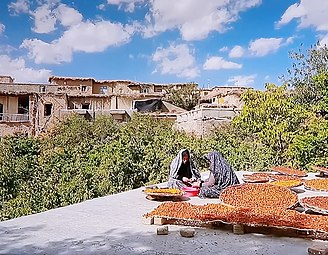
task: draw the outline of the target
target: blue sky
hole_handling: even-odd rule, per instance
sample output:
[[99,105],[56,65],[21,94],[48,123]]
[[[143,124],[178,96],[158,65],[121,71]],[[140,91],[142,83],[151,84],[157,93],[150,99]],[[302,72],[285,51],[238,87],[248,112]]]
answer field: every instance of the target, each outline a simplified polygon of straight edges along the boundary
[[291,61],[287,54],[292,50],[306,49],[318,41],[328,45],[328,0],[136,0],[78,0],[74,1],[54,0],[38,0],[34,1],[20,0],[11,1],[0,0],[0,75],[11,75],[18,82],[46,82],[49,76],[91,77],[100,80],[115,80],[119,79],[158,83],[197,82],[200,87],[215,86],[246,86],[263,89],[265,82],[281,84],[278,77],[287,73],[287,68],[291,68]]

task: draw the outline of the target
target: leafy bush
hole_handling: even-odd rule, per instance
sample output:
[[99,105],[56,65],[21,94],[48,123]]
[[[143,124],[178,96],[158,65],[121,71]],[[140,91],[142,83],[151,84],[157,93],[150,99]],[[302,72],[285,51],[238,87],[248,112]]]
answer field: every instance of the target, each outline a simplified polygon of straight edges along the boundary
[[328,166],[328,121],[321,118],[314,117],[308,121],[305,125],[300,128],[299,133],[295,136],[293,141],[290,146],[290,151],[289,149],[290,157],[296,162],[294,163],[300,166],[309,168],[311,165]]

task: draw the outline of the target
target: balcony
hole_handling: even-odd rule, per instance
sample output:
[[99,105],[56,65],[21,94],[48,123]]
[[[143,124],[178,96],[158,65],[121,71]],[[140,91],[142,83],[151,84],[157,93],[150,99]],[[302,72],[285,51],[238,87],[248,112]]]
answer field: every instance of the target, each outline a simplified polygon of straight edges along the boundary
[[27,114],[12,114],[4,113],[0,113],[0,122],[29,122],[29,115]]

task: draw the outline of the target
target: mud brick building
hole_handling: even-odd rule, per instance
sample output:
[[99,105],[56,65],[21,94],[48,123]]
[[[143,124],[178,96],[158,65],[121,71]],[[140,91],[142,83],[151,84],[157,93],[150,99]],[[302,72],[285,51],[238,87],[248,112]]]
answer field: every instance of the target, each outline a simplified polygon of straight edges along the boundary
[[[76,113],[84,116],[89,119],[93,119],[99,115],[111,115],[116,120],[120,122],[124,122],[130,119],[132,112],[141,110],[148,109],[154,117],[175,120],[177,115],[186,111],[163,101],[166,92],[165,89],[168,85],[147,83],[141,83],[125,80],[105,80],[99,81],[92,78],[57,77],[55,76],[49,77],[49,84],[33,84],[15,83],[13,78],[8,76],[0,76],[0,136],[3,136],[18,133],[34,136],[46,131],[59,121],[63,119],[71,113]],[[171,87],[178,88],[186,84],[170,84]],[[145,108],[136,109],[136,105],[142,106]]]

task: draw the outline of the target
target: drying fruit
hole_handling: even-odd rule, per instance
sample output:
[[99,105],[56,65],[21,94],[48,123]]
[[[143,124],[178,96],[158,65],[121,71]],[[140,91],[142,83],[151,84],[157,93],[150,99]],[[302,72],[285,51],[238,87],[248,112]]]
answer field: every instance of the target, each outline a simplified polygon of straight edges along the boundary
[[276,181],[281,181],[294,180],[298,180],[302,182],[303,180],[299,177],[287,175],[279,174],[271,174],[270,177],[271,180]]
[[299,229],[322,231],[328,233],[328,217],[320,215],[311,215],[300,213],[296,211],[282,208],[269,207],[265,208],[261,207],[257,207],[253,208],[249,207],[235,207],[222,204],[192,205],[186,202],[168,202],[160,205],[152,211],[144,215],[146,218],[151,217],[161,217],[175,219],[177,224],[192,225],[196,225],[201,222],[216,221],[222,221],[230,223],[262,226],[266,226]]
[[324,191],[328,191],[328,179],[314,179],[310,180],[306,180],[304,183],[305,188],[313,190]]
[[299,170],[287,167],[279,166],[274,166],[276,167],[272,167],[271,170],[285,175],[289,175],[294,176],[303,177],[307,176],[307,173],[304,171]]
[[313,208],[317,209],[326,210],[328,211],[328,197],[326,196],[316,196],[312,197],[305,197],[302,199],[301,199],[300,203],[306,207],[311,208],[309,209]]
[[150,194],[150,193],[153,194],[166,194],[179,195],[183,195],[183,192],[181,190],[172,188],[156,188],[158,189],[154,188],[156,189],[148,189],[144,190],[145,193]]
[[267,210],[267,207],[278,208],[287,208],[295,204],[298,200],[297,195],[289,190],[288,188],[283,187],[270,184],[250,184],[248,183],[239,185],[231,186],[226,189],[221,193],[220,198],[224,203],[234,206],[241,207],[259,208],[263,208],[263,210]]
[[243,177],[243,181],[246,182],[268,182],[270,179],[270,174],[268,173],[254,173],[252,174],[244,174]]
[[279,186],[281,186],[289,188],[300,186],[303,183],[299,180],[281,180],[277,181],[271,182],[271,184]]

